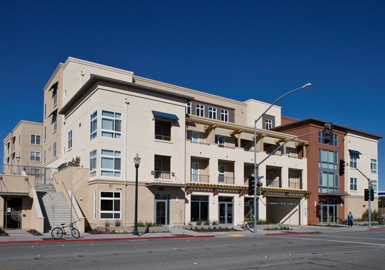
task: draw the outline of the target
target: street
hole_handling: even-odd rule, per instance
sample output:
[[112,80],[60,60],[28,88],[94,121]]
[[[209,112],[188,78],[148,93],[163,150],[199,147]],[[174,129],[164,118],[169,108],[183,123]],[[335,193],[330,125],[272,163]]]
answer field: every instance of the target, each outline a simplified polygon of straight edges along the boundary
[[140,241],[121,241],[86,243],[68,243],[0,246],[0,270],[33,269],[172,269],[294,269],[362,269],[370,267],[372,269],[384,269],[383,260],[385,253],[385,231],[365,231],[355,232],[346,230],[340,233],[321,234],[285,234],[278,236],[257,236],[250,234],[226,234],[209,239],[191,239]]

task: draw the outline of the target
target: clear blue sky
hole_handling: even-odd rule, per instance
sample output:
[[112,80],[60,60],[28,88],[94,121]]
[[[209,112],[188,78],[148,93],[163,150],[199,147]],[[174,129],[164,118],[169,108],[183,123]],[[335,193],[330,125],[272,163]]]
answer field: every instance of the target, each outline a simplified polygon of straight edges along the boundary
[[[4,138],[20,120],[42,121],[43,109],[43,87],[59,62],[63,62],[70,56],[133,71],[137,75],[223,96],[242,101],[252,98],[270,103],[284,93],[311,81],[314,87],[291,94],[278,102],[283,114],[298,119],[312,117],[372,133],[381,136],[385,135],[384,117],[385,31],[385,1],[326,0],[322,1],[279,1],[225,1],[166,1],[86,1],[7,1],[0,2],[0,55],[1,115],[0,138]],[[379,181],[381,190],[385,190],[385,184],[380,179],[385,171],[385,141],[379,140]]]

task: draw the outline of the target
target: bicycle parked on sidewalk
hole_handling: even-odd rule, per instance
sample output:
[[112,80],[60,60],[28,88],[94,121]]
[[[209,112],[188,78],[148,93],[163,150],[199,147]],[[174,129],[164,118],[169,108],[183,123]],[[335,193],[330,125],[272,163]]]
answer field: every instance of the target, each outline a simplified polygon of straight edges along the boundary
[[[71,223],[67,226],[65,226],[65,223],[60,223],[61,227],[56,227],[52,229],[51,234],[54,239],[59,239],[63,237],[63,235],[70,235],[71,232],[72,237],[77,238],[81,237],[80,236],[80,232],[72,225],[77,222],[76,221]],[[70,229],[65,229],[68,228]]]

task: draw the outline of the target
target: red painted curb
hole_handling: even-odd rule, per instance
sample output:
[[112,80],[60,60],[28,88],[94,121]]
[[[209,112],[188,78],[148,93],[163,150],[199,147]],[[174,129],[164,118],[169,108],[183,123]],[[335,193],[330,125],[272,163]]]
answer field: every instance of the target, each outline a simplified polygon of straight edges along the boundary
[[265,234],[265,236],[276,236],[291,235],[296,235],[311,234],[317,234],[314,232],[287,232],[283,233],[275,233]]
[[64,243],[68,243],[91,242],[97,242],[120,241],[143,241],[160,240],[183,239],[211,238],[215,238],[215,235],[199,235],[195,236],[183,235],[181,236],[171,236],[139,237],[135,238],[131,237],[129,238],[102,238],[80,239],[61,239],[57,240],[53,239],[41,240],[16,241],[0,241],[0,245],[7,245],[28,244],[43,244]]
[[368,230],[385,230],[385,228],[371,228]]

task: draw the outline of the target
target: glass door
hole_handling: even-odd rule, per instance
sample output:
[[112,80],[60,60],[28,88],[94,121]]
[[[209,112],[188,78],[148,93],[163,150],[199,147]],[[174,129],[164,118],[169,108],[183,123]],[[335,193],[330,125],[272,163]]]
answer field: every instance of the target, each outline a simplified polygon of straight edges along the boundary
[[230,225],[234,224],[233,223],[233,198],[231,197],[219,197],[219,224]]
[[167,226],[169,225],[169,194],[156,194],[155,197],[155,216],[154,220],[156,225],[160,225]]

